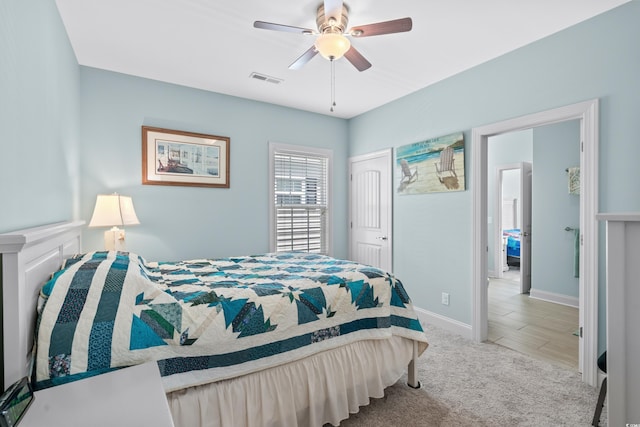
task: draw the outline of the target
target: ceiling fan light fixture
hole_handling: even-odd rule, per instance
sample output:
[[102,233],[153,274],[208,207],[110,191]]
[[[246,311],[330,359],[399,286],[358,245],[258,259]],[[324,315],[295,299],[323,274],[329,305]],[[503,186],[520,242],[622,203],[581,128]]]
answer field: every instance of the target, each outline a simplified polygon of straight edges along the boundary
[[350,41],[344,35],[335,33],[326,33],[318,36],[315,42],[315,46],[319,53],[325,58],[329,60],[335,60],[339,59],[350,49],[351,45]]

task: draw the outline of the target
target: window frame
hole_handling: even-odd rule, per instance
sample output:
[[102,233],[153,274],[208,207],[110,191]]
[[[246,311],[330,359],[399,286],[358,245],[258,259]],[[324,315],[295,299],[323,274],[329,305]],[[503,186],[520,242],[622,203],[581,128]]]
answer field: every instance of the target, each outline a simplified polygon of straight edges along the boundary
[[268,183],[269,189],[268,193],[269,201],[269,248],[270,252],[276,252],[276,223],[275,164],[274,157],[276,153],[280,153],[313,157],[322,157],[327,159],[327,193],[326,222],[324,235],[326,239],[326,255],[332,256],[333,252],[333,240],[332,236],[333,224],[333,187],[332,180],[333,158],[333,151],[329,149],[305,146],[286,144],[274,142],[269,142],[269,178]]

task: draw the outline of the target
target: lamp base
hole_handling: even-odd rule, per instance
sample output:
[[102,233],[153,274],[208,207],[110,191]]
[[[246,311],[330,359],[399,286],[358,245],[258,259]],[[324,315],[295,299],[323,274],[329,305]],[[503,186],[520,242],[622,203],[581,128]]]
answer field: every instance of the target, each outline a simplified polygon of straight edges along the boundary
[[126,251],[125,236],[125,231],[117,227],[113,227],[113,228],[104,232],[104,236],[105,250],[110,251]]

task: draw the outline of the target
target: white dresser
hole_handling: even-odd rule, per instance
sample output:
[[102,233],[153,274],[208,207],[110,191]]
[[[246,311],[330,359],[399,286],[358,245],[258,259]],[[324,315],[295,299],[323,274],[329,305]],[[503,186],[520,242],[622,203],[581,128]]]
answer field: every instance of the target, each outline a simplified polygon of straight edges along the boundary
[[104,374],[46,389],[36,392],[34,401],[20,422],[18,427],[151,427],[174,427],[156,362],[151,362],[145,364],[121,369]]
[[606,239],[607,315],[607,372],[608,384],[607,396],[608,426],[621,426],[640,423],[640,213],[597,214],[597,220],[606,221],[607,235]]

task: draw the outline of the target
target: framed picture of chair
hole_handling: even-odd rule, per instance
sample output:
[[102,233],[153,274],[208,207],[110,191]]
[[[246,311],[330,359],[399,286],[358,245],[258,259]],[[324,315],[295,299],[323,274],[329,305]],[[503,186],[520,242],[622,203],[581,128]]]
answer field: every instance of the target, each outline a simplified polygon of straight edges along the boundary
[[397,190],[398,194],[416,194],[438,192],[465,191],[465,184],[464,157],[465,153],[464,134],[460,132],[397,147],[396,151],[396,177],[398,184]]
[[142,184],[157,185],[191,186],[229,188],[230,138],[212,135],[142,126]]

